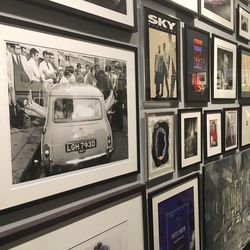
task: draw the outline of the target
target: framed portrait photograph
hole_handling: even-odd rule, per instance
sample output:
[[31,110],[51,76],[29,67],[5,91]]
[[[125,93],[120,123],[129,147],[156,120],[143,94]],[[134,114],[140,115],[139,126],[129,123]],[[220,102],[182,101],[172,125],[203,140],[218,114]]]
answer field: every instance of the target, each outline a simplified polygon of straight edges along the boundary
[[205,146],[204,148],[205,154],[204,156],[206,161],[211,160],[209,159],[214,159],[214,157],[219,156],[222,152],[222,111],[220,110],[205,110],[204,113],[204,122],[205,128],[204,132],[205,142]]
[[145,22],[145,67],[146,101],[164,101],[168,100],[177,101],[179,96],[179,48],[180,26],[180,21],[174,18],[158,12],[152,9],[144,8]]
[[2,167],[2,174],[0,178],[0,208],[6,208],[75,188],[84,186],[127,174],[138,172],[137,146],[136,71],[136,48],[110,43],[98,39],[94,40],[84,36],[79,40],[69,37],[63,37],[55,31],[55,35],[25,28],[18,28],[6,25],[1,25],[2,35],[0,40],[1,74],[0,110],[3,115],[2,129],[0,135],[6,143],[1,147]]
[[213,49],[212,56],[213,54],[212,85],[212,100],[235,100],[237,96],[237,92],[236,69],[237,47],[236,43],[233,43],[229,41],[213,35]]
[[201,109],[178,109],[178,116],[179,138],[179,153],[180,155],[179,160],[179,164],[180,168],[184,168],[191,165],[200,163],[202,160],[202,150],[201,146],[202,140],[202,114]]
[[147,125],[147,147],[148,169],[148,180],[150,180],[166,174],[171,173],[175,170],[175,153],[174,155],[175,149],[175,120],[174,113],[158,112],[160,113],[146,113]]
[[238,147],[238,127],[239,121],[238,116],[239,118],[238,109],[239,108],[227,108],[223,109],[223,127],[224,135],[223,146],[224,152],[227,152],[232,150],[236,150]]
[[242,6],[238,5],[238,35],[243,38],[249,40],[250,40],[250,12],[248,11],[244,8]]
[[94,21],[97,21],[105,23],[127,30],[132,31],[136,31],[137,25],[135,17],[135,7],[136,1],[132,0],[80,0],[82,1],[76,0],[20,0],[22,1],[31,2],[41,4],[45,6],[48,6],[54,9],[59,10],[70,13],[85,17]]
[[250,146],[250,105],[248,104],[244,105],[241,105],[240,108],[240,125],[241,123],[240,130],[240,147],[242,148],[246,148]]
[[41,250],[50,248],[56,250],[62,249],[83,250],[108,250],[115,249],[120,250],[135,249],[142,250],[147,249],[147,243],[144,234],[146,226],[145,207],[146,204],[144,187],[136,187],[119,191],[89,202],[79,203],[70,207],[69,206],[59,213],[54,213],[50,216],[52,221],[46,221],[50,218],[44,218],[33,222],[33,231],[25,225],[26,231],[30,231],[28,234],[20,232],[13,240],[2,246],[2,249],[23,250],[32,249]]
[[158,250],[162,249],[166,250],[175,249],[200,249],[200,233],[199,210],[199,174],[194,174],[176,182],[171,185],[164,187],[153,192],[149,193],[149,218],[150,240],[150,249]]
[[231,31],[234,31],[234,24],[235,12],[234,14],[235,8],[235,1],[233,0],[219,0],[221,1],[215,0],[201,0],[200,4],[201,12],[202,17],[209,20],[211,22],[224,27],[225,28]]
[[240,46],[239,49],[238,57],[239,71],[238,70],[239,74],[238,80],[239,84],[239,102],[249,102],[250,100],[250,49],[245,47]]
[[185,102],[208,102],[209,100],[210,79],[209,78],[209,54],[210,56],[209,47],[210,35],[209,33],[194,27],[188,26],[186,24],[185,31],[185,82]]

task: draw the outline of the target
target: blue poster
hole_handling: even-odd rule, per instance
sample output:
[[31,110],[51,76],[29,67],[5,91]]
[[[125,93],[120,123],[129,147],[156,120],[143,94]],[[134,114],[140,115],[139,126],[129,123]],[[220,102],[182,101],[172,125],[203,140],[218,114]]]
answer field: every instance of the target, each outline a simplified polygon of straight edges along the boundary
[[194,198],[193,187],[192,187],[170,198],[163,201],[158,204],[159,228],[159,234],[160,250],[188,250],[195,249],[194,238],[194,221]]

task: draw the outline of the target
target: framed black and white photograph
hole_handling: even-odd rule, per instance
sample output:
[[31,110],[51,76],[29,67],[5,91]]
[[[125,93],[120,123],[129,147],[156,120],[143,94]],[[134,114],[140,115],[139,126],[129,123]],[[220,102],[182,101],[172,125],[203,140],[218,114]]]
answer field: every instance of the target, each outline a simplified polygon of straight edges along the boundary
[[174,18],[158,12],[152,9],[144,8],[145,20],[145,61],[146,101],[155,101],[178,100],[179,94],[179,47],[180,25],[180,21]]
[[204,113],[204,124],[205,128],[204,132],[205,142],[204,152],[205,152],[204,156],[206,161],[213,159],[217,156],[219,156],[222,152],[222,111],[220,110],[205,110]]
[[201,14],[203,18],[207,19],[211,22],[224,27],[225,28],[231,31],[234,31],[234,26],[235,12],[234,14],[235,8],[235,4],[234,0],[219,0],[221,1],[215,0],[201,0],[200,4],[201,8]]
[[229,41],[213,35],[213,49],[212,56],[213,54],[212,83],[212,96],[213,100],[232,100],[236,99],[237,95],[236,67],[237,49],[237,45],[234,43]]
[[82,1],[76,0],[20,0],[22,1],[38,3],[55,9],[85,17],[94,21],[102,22],[114,26],[127,30],[132,31],[136,31],[137,27],[135,16],[135,6],[136,2],[133,0],[80,0]]
[[239,102],[249,102],[250,100],[250,49],[245,47],[240,46],[239,49],[238,55],[239,73],[238,81],[239,83]]
[[185,50],[184,48],[185,56],[185,79],[184,83],[185,89],[184,94],[185,92],[185,102],[208,102],[209,100],[210,79],[209,78],[209,54],[210,56],[209,47],[210,36],[209,33],[194,27],[186,26],[185,29]]
[[202,116],[201,109],[179,109],[178,112],[179,139],[179,153],[180,155],[179,160],[179,164],[180,168],[184,168],[191,165],[200,163],[202,160],[202,150],[201,146],[202,136]]
[[158,250],[165,249],[163,250],[178,249],[200,249],[200,237],[199,202],[199,174],[193,174],[170,185],[149,193],[149,218],[150,240],[150,249]]
[[6,25],[1,25],[2,36],[0,42],[1,68],[1,83],[0,109],[3,116],[2,128],[0,135],[6,143],[1,151],[2,165],[2,174],[0,178],[0,190],[1,208],[9,207],[68,190],[102,181],[127,174],[138,172],[137,153],[136,64],[136,48],[113,43],[107,43],[103,40],[93,40],[84,36],[81,40],[49,34],[24,28],[17,28]]
[[242,148],[246,148],[250,146],[250,105],[248,104],[246,105],[241,105],[240,110],[240,125],[241,123],[240,130],[240,147]]
[[223,132],[224,130],[223,146],[224,152],[233,151],[237,149],[238,147],[238,127],[239,121],[238,116],[239,118],[238,109],[239,108],[224,108],[223,111]]
[[160,113],[146,113],[147,125],[147,147],[148,169],[148,180],[150,180],[166,174],[171,173],[175,170],[175,139],[176,141],[175,134],[175,122],[174,113],[158,112]]
[[246,10],[246,9],[239,5],[238,8],[238,35],[243,38],[249,40],[250,40],[250,12]]

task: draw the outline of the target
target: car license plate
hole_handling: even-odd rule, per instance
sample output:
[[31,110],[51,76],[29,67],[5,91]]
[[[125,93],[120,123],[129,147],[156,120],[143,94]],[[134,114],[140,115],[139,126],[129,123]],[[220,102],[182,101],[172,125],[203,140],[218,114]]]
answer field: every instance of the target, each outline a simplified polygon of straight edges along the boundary
[[86,151],[86,149],[95,148],[96,146],[96,139],[89,139],[91,140],[86,140],[74,142],[66,143],[65,145],[66,153],[74,152],[79,151],[77,152],[82,153]]

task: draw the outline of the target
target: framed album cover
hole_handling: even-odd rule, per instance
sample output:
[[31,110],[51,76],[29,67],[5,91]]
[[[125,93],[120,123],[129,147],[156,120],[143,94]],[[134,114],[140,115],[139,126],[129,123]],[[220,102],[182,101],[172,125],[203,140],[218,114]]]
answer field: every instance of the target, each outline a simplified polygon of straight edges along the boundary
[[239,71],[238,70],[239,74],[238,80],[239,84],[239,102],[249,102],[250,100],[250,49],[245,47],[240,46],[239,49],[238,57]]
[[204,147],[205,154],[204,156],[206,161],[211,160],[209,159],[214,159],[214,157],[219,156],[222,152],[222,111],[220,110],[205,110],[204,113],[204,119],[205,129],[204,133],[205,141],[205,149]]
[[246,148],[250,146],[250,105],[246,104],[248,105],[241,105],[240,108],[240,125],[241,123],[240,130],[240,147],[242,148]]
[[212,56],[213,54],[212,85],[212,96],[213,100],[232,100],[236,99],[237,90],[236,73],[236,68],[237,47],[236,43],[231,42],[223,39],[214,35],[213,36],[213,49]]
[[147,125],[147,148],[148,170],[148,180],[156,178],[165,174],[172,173],[175,169],[175,153],[174,155],[175,149],[175,124],[174,113],[158,112],[160,113],[146,113]]
[[179,20],[148,8],[144,8],[145,20],[145,61],[146,101],[155,101],[178,100],[179,94],[179,52],[180,22]]
[[0,53],[1,62],[0,73],[1,84],[0,99],[0,111],[3,115],[2,128],[0,132],[0,136],[6,143],[1,146],[2,172],[0,179],[0,209],[6,208],[69,190],[75,188],[85,186],[119,176],[138,172],[137,145],[136,72],[136,48],[129,46],[108,42],[83,36],[77,39],[67,37],[67,32],[55,30],[55,35],[34,29],[22,28],[1,24]]
[[234,26],[235,12],[234,14],[235,8],[235,1],[233,0],[219,0],[221,1],[215,0],[201,0],[200,4],[201,12],[202,17],[209,20],[211,22],[224,27],[225,28],[231,31],[234,31]]
[[136,19],[135,17],[136,13],[135,9],[136,1],[132,0],[107,0],[103,1],[97,0],[80,0],[82,1],[76,0],[20,0],[22,1],[31,2],[41,4],[45,6],[59,10],[88,18],[94,21],[98,21],[102,22],[124,29],[131,31],[136,31],[137,27]]
[[224,108],[223,111],[223,129],[224,133],[223,146],[224,152],[233,151],[237,149],[238,147],[238,126],[239,122],[238,118],[239,116],[238,112],[238,108]]
[[185,82],[184,80],[185,88],[185,102],[208,102],[209,100],[210,79],[209,78],[209,57],[210,53],[209,48],[210,35],[209,33],[194,27],[186,26],[185,29],[185,50],[184,48],[185,56]]
[[179,139],[179,151],[180,155],[179,160],[179,164],[180,168],[184,168],[191,165],[200,163],[202,160],[202,146],[201,148],[202,142],[202,113],[201,109],[179,109],[178,112]]
[[199,210],[199,174],[194,174],[176,182],[171,185],[164,187],[153,192],[149,193],[149,218],[150,240],[150,249],[158,250],[163,249],[169,250],[172,249],[200,249],[200,233]]
[[239,5],[238,6],[238,35],[243,38],[249,40],[250,40],[250,12],[246,10],[246,9]]

